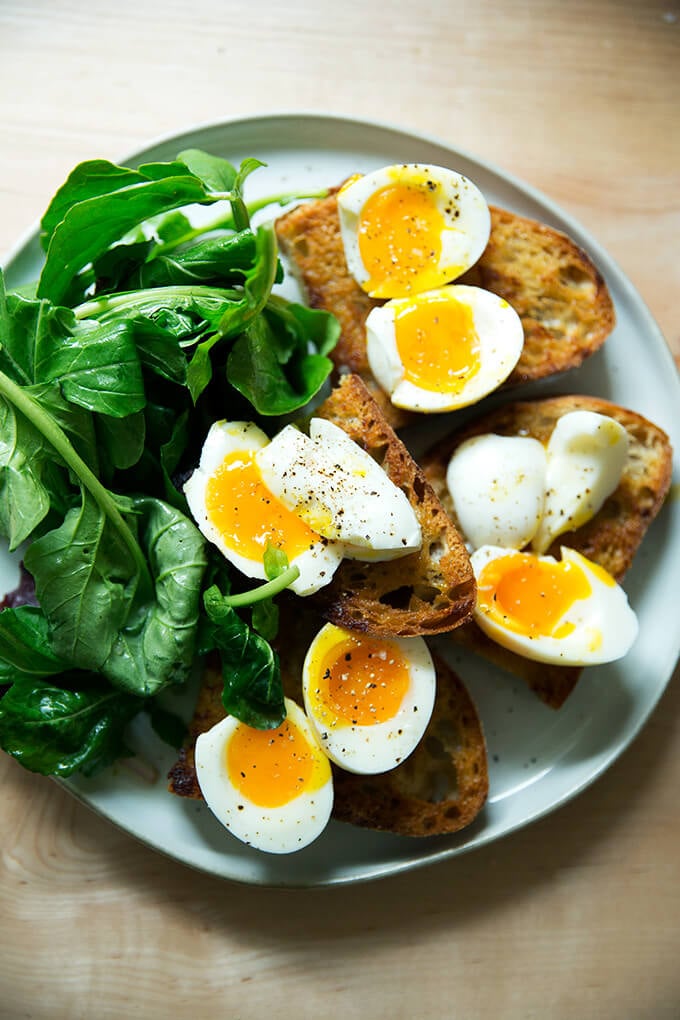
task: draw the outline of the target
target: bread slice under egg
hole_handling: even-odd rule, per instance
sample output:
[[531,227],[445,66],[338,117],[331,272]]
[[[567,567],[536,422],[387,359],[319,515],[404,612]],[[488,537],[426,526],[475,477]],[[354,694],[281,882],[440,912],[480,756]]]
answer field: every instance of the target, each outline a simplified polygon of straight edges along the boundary
[[[406,836],[428,836],[455,832],[469,825],[481,811],[487,798],[489,785],[485,739],[474,703],[460,678],[439,657],[434,657],[437,674],[437,694],[431,720],[419,744],[408,758],[396,768],[380,775],[355,775],[333,765],[334,799],[333,818],[353,824]],[[309,645],[324,622],[311,605],[285,593],[280,602],[281,622],[275,646],[279,655],[284,694],[302,705],[302,666]],[[194,750],[197,737],[225,717],[221,699],[222,681],[218,665],[212,660],[207,665],[185,743],[169,773],[169,790],[176,795],[201,800],[202,796],[196,775]]]
[[[628,570],[649,526],[659,511],[670,486],[672,470],[672,450],[668,437],[661,429],[638,413],[600,398],[581,395],[567,395],[506,404],[477,419],[438,443],[420,459],[425,476],[452,520],[456,521],[455,509],[446,485],[446,470],[452,454],[461,443],[475,436],[491,432],[501,435],[525,435],[546,443],[560,416],[575,410],[587,410],[612,417],[627,429],[629,442],[628,456],[619,485],[592,519],[576,530],[559,535],[546,553],[559,559],[560,545],[571,547],[600,565],[620,582]],[[456,630],[455,641],[490,660],[503,669],[521,677],[547,705],[559,709],[574,688],[582,672],[582,668],[542,664],[525,658],[502,647],[485,635],[473,620]]]
[[[606,283],[588,255],[567,235],[551,227],[491,205],[491,234],[486,248],[477,264],[455,282],[483,287],[506,299],[520,315],[524,330],[524,349],[514,370],[503,385],[505,389],[576,368],[602,345],[615,325],[614,306]],[[331,357],[338,373],[351,372],[360,376],[394,428],[400,428],[413,420],[414,413],[394,407],[373,377],[367,360],[365,323],[370,310],[383,302],[370,298],[349,273],[345,259],[336,198],[336,188],[326,198],[302,204],[276,220],[278,243],[310,306],[332,312],[340,321],[341,335]]]
[[381,465],[392,482],[406,494],[421,526],[423,541],[418,551],[391,561],[368,563],[357,560],[343,560],[330,583],[310,598],[327,619],[339,626],[379,636],[405,637],[441,633],[459,626],[472,615],[476,590],[474,575],[467,551],[461,537],[421,469],[386,420],[381,408],[358,375],[345,375],[316,413],[341,428]]

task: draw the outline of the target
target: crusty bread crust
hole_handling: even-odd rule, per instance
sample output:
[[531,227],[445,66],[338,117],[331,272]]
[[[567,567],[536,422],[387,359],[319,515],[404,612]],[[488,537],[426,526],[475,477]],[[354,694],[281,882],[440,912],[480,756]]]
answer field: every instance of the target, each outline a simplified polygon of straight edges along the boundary
[[[503,385],[504,389],[576,368],[602,345],[616,323],[613,303],[605,282],[588,255],[563,232],[491,205],[491,233],[488,245],[477,264],[456,282],[484,287],[506,299],[520,315],[525,333],[524,349],[514,370]],[[347,269],[340,228],[335,189],[327,198],[300,205],[276,220],[276,231],[280,247],[310,306],[334,313],[342,326],[339,340],[331,355],[338,374],[349,372],[359,375],[379,404],[389,423],[397,430],[414,419],[414,413],[395,408],[370,373],[366,350],[366,319],[371,309],[384,302],[371,299],[357,284]]]
[[[576,395],[568,395],[507,404],[483,416],[435,445],[421,460],[424,473],[452,520],[456,521],[455,510],[446,483],[446,471],[451,455],[461,443],[474,436],[490,432],[502,435],[528,435],[545,444],[559,418],[572,410],[589,410],[612,417],[626,428],[629,438],[629,454],[619,485],[592,519],[577,530],[558,536],[547,553],[558,558],[560,545],[572,547],[603,567],[619,581],[623,579],[650,524],[659,511],[670,486],[672,470],[672,450],[668,437],[660,428],[637,413],[600,398]],[[581,668],[545,665],[528,660],[499,646],[484,634],[474,622],[468,622],[454,634],[456,641],[489,659],[504,669],[522,677],[542,700],[554,708],[560,707],[573,689],[581,673]]]
[[[334,797],[333,817],[353,824],[410,836],[424,836],[455,832],[471,823],[484,805],[488,792],[488,770],[484,735],[474,703],[462,682],[441,659],[434,658],[437,674],[437,695],[432,718],[423,737],[411,756],[390,772],[377,776],[360,776],[349,773],[333,765]],[[303,703],[301,686],[302,666],[309,645],[324,622],[306,602],[302,608],[299,600],[285,592],[280,599],[281,624],[276,645],[280,658],[284,693],[299,704]],[[179,796],[202,800],[196,775],[194,749],[198,734],[208,730],[226,716],[221,699],[222,679],[214,663],[207,668],[185,744],[169,774],[169,790]]]
[[358,375],[346,375],[315,413],[337,425],[380,463],[388,476],[408,497],[422,529],[423,540],[421,550],[395,560],[375,563],[345,560],[341,563],[331,583],[311,597],[327,619],[340,626],[379,636],[413,636],[439,633],[453,629],[470,618],[475,598],[474,575],[464,543],[418,465],[385,419],[380,409]]

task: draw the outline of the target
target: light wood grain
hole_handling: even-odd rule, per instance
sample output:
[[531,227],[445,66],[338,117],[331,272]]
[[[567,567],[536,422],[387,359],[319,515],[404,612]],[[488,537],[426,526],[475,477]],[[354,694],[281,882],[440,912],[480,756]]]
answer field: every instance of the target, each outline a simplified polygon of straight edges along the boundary
[[[561,810],[498,843],[453,861],[368,886],[312,892],[276,892],[218,882],[156,854],[95,816],[53,784],[0,757],[0,1019],[106,1020],[128,1015],[145,1018],[384,1017],[671,1019],[680,1009],[680,884],[677,791],[680,787],[679,672],[642,734],[595,785]],[[261,3],[104,0],[4,0],[0,7],[0,253],[33,225],[53,191],[76,161],[98,155],[114,159],[162,135],[202,122],[286,110],[309,110],[381,119],[437,136],[532,183],[580,219],[617,260],[649,305],[675,356],[680,359],[680,204],[680,6],[676,3],[600,0],[386,4],[373,0]]]

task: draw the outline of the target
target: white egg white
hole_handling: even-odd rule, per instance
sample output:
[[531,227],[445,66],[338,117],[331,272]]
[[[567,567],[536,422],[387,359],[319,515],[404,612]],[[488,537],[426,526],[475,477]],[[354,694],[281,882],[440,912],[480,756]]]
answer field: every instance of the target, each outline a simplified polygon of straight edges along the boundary
[[420,525],[406,496],[391,480],[377,462],[339,427],[323,419],[311,418],[308,436],[293,426],[286,426],[256,458],[267,486],[283,503],[323,537],[342,546],[346,557],[366,560],[384,560],[399,557],[420,548],[422,537]]
[[[319,632],[310,646],[303,667],[303,696],[307,715],[324,751],[333,762],[347,771],[363,774],[379,774],[394,768],[411,754],[421,739],[432,714],[436,692],[436,672],[427,644],[421,637],[392,639],[382,642],[386,659],[395,650],[408,664],[409,686],[396,714],[391,718],[371,725],[355,723],[337,715],[333,707],[319,701],[319,677],[326,655],[343,644],[352,633],[328,623]],[[357,641],[361,641],[361,635],[353,635]],[[348,673],[348,684],[352,682]]]
[[325,777],[325,781],[315,789],[304,791],[284,805],[273,807],[260,805],[248,800],[232,783],[227,768],[227,748],[232,737],[241,724],[234,716],[229,716],[198,737],[195,750],[196,774],[201,791],[208,806],[217,819],[239,840],[260,850],[276,854],[290,853],[306,847],[323,832],[329,820],[333,803],[333,787],[330,766],[304,713],[293,701],[286,699],[285,704],[288,719],[302,732]]
[[[270,441],[266,434],[253,423],[218,421],[211,426],[202,450],[199,465],[183,487],[191,513],[204,536],[217,547],[230,562],[247,577],[266,580],[262,558],[252,558],[232,547],[229,535],[223,534],[211,519],[206,506],[206,487],[210,478],[221,466],[229,454],[241,452],[256,453],[268,447]],[[300,574],[290,586],[295,593],[302,596],[312,594],[330,582],[344,555],[344,549],[320,536],[298,555],[289,555],[289,565],[298,567]]]
[[[508,302],[483,288],[456,284],[423,293],[412,298],[394,299],[371,310],[367,318],[367,356],[372,373],[395,406],[423,413],[446,412],[474,404],[493,391],[510,375],[521,354],[524,341],[523,327],[520,318]],[[440,392],[426,389],[406,379],[406,370],[398,349],[395,322],[395,317],[415,302],[439,301],[445,297],[469,307],[479,341],[479,369],[467,379],[452,379],[451,390]],[[446,376],[447,366],[442,364],[442,378]]]
[[540,524],[532,542],[532,548],[538,553],[545,552],[559,535],[582,526],[598,512],[606,499],[618,486],[628,455],[628,435],[625,428],[611,417],[586,410],[577,410],[561,416],[551,434],[547,448],[546,499]]
[[[626,655],[637,637],[638,627],[637,617],[630,606],[625,591],[602,569],[571,548],[561,547],[561,560],[582,573],[592,590],[588,597],[574,601],[554,626],[553,631],[572,629],[562,637],[554,637],[548,634],[533,636],[518,631],[505,623],[501,611],[495,608],[483,608],[483,572],[486,565],[497,559],[528,555],[515,550],[485,545],[471,555],[471,562],[478,584],[478,595],[474,617],[480,628],[492,639],[507,649],[532,660],[549,664],[579,666],[594,665],[614,661]],[[553,565],[557,562],[552,556],[535,557],[544,563]]]
[[446,477],[447,485],[464,538],[472,549],[487,545],[519,549],[531,541],[539,525],[543,510],[546,480],[546,454],[543,445],[535,439],[524,436],[504,436],[488,433],[468,439],[456,449],[449,462]]
[[[475,184],[463,175],[445,168],[424,164],[403,164],[385,167],[351,180],[338,192],[338,207],[341,232],[348,269],[360,286],[374,297],[384,298],[397,297],[447,283],[461,275],[479,259],[487,244],[490,232],[490,214],[486,200]],[[359,248],[359,234],[362,227],[361,214],[368,200],[376,193],[395,184],[426,191],[430,194],[441,217],[441,255],[436,266],[423,257],[424,264],[430,272],[436,268],[437,280],[421,287],[416,283],[406,291],[389,278],[373,287]]]

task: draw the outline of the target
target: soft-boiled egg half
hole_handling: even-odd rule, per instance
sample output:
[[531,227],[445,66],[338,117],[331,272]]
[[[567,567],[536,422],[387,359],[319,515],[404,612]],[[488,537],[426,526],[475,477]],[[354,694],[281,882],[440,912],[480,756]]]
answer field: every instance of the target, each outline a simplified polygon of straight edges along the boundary
[[229,561],[248,577],[265,579],[263,560],[267,545],[284,550],[290,565],[299,568],[299,577],[289,586],[296,594],[307,596],[330,582],[343,556],[371,561],[403,556],[421,547],[421,527],[405,494],[394,484],[381,467],[337,426],[321,419],[311,419],[309,436],[289,425],[271,440],[253,422],[214,422],[205,441],[198,466],[183,488],[192,514],[204,536],[216,545]]
[[300,574],[290,587],[299,595],[310,594],[329,582],[343,557],[343,549],[330,543],[281,502],[264,483],[256,458],[257,453],[270,444],[267,435],[253,423],[217,421],[211,426],[202,450],[199,465],[185,485],[184,490],[190,510],[198,526],[207,539],[215,544],[229,561],[247,577],[265,579],[263,557],[268,544],[285,551],[290,566],[297,566]]
[[439,287],[457,278],[478,260],[487,244],[490,232],[490,213],[485,199],[475,184],[461,174],[441,167],[423,164],[404,164],[385,167],[362,176],[351,178],[340,190],[337,197],[341,234],[348,269],[362,288],[372,297],[381,298],[402,297]]
[[423,638],[379,639],[349,631],[328,623],[320,631],[310,646],[303,667],[303,692],[305,709],[322,747],[331,760],[344,769],[357,773],[382,773],[395,767],[413,751],[422,737],[432,714],[436,689],[435,669],[427,646]]
[[529,659],[550,664],[580,666],[600,664],[616,660],[627,654],[638,633],[638,622],[624,591],[606,571],[574,550],[562,546],[561,560],[500,547],[484,546],[472,553],[471,561],[477,581],[477,598],[474,616],[481,629],[498,644]]
[[302,849],[319,836],[329,821],[333,803],[333,790],[331,768],[303,711],[293,701],[285,699],[286,717],[277,729],[262,730],[249,727],[230,715],[197,738],[195,750],[196,774],[201,791],[208,806],[217,819],[238,839],[260,850],[281,854]]
[[469,546],[474,549],[484,545],[494,545],[519,549],[529,544],[534,552],[543,554],[560,534],[580,527],[595,515],[620,482],[628,454],[628,436],[624,427],[610,416],[578,409],[563,415],[557,422],[545,446],[529,436],[504,436],[488,433],[468,439],[456,449],[448,464],[446,479],[461,530]]
[[523,326],[518,314],[504,299],[482,288],[458,284],[454,284],[408,297],[391,300],[371,310],[366,322],[368,360],[372,373],[395,406],[421,412],[445,412],[473,404],[497,388],[509,376],[520,357],[524,342]]

